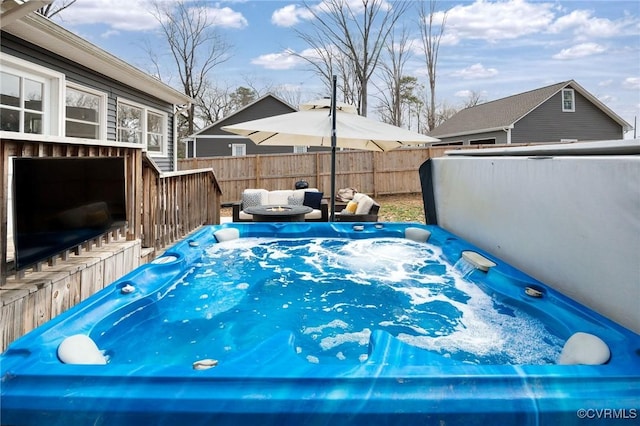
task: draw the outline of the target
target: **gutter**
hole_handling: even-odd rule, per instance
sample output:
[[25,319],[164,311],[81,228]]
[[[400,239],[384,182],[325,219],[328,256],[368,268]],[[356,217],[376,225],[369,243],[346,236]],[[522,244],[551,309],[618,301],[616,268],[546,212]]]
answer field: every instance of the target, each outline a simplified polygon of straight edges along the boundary
[[479,134],[480,133],[487,133],[492,132],[503,131],[508,132],[508,137],[510,140],[510,132],[514,127],[514,123],[507,126],[503,126],[491,128],[470,130],[466,131],[447,134],[428,134],[428,136],[439,138],[445,138],[462,136]]

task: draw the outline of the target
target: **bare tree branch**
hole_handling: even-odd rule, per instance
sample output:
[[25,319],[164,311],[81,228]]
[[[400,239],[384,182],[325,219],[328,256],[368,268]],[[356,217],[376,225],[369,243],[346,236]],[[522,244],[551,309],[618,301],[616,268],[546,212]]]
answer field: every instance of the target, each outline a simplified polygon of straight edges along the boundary
[[296,31],[297,35],[310,46],[316,54],[316,58],[305,58],[315,69],[318,74],[330,85],[332,74],[342,75],[342,93],[347,98],[353,97],[362,115],[367,115],[368,83],[377,66],[386,41],[395,24],[408,7],[408,2],[404,1],[388,2],[384,0],[362,0],[358,1],[336,0],[326,0],[319,5],[305,2],[304,6],[312,17],[307,28]]
[[404,119],[409,105],[416,98],[412,91],[417,83],[415,78],[405,76],[405,66],[407,62],[411,57],[411,49],[409,31],[403,26],[400,30],[390,33],[388,40],[385,47],[385,61],[380,63],[381,72],[379,74],[384,87],[376,86],[380,93],[379,98],[381,102],[378,108],[385,122],[401,127],[404,123]]
[[54,1],[51,3],[36,10],[36,12],[46,17],[50,18],[54,16],[67,8],[76,2],[76,0],[63,0],[58,2]]
[[436,127],[436,109],[435,94],[437,71],[437,65],[440,42],[444,33],[447,11],[443,15],[441,23],[434,22],[434,17],[436,12],[437,0],[429,0],[429,11],[427,12],[425,8],[425,2],[420,2],[419,19],[419,23],[429,82],[429,101],[427,111],[427,120],[429,131]]
[[[152,14],[160,24],[176,66],[184,94],[198,100],[207,86],[207,79],[210,72],[218,65],[229,59],[230,46],[215,30],[215,26],[207,14],[207,2],[182,0],[167,2],[156,0],[152,3]],[[191,107],[188,118],[188,135],[194,132],[195,102]]]

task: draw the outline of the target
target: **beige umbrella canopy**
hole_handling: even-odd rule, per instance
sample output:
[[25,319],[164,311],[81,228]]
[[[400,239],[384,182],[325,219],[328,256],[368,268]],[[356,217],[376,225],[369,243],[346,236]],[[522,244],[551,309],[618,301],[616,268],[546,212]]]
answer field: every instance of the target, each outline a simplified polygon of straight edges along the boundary
[[[323,146],[332,148],[331,169],[331,218],[333,222],[335,207],[335,147],[376,151],[387,151],[407,145],[423,144],[435,142],[440,140],[392,125],[368,119],[357,114],[354,106],[336,102],[332,105],[331,99],[321,99],[310,103],[300,105],[300,111],[235,124],[221,127],[226,131],[247,137],[259,145],[310,146]],[[336,80],[334,76],[332,100],[336,98]]]
[[[323,99],[310,103],[301,105],[298,112],[288,113],[226,126],[222,127],[223,130],[247,137],[259,145],[314,146],[331,147],[332,123],[330,112],[330,99]],[[437,142],[437,139],[404,129],[399,127],[376,121],[357,115],[355,107],[347,104],[337,104],[336,123],[336,147],[341,148],[377,151],[388,151],[402,146]]]

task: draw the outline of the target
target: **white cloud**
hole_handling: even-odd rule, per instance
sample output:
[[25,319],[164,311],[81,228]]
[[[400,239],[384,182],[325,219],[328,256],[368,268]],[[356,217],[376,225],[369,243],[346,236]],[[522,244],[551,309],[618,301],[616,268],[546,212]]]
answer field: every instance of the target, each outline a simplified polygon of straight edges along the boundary
[[[151,12],[152,6],[148,0],[83,0],[77,2],[56,16],[64,26],[73,25],[81,25],[104,24],[109,26],[111,30],[145,32],[156,28],[160,25]],[[211,22],[216,26],[226,28],[243,28],[248,25],[247,21],[242,15],[228,7],[207,7],[206,11]]]
[[624,80],[622,84],[623,88],[631,90],[640,90],[640,78],[638,77],[629,77]]
[[615,96],[609,95],[598,95],[597,97],[602,103],[607,104],[605,105],[611,104],[617,101],[617,99]]
[[494,68],[485,68],[481,63],[477,63],[461,70],[453,72],[451,75],[454,77],[459,77],[465,79],[484,79],[493,77],[498,74],[498,70]]
[[[308,20],[313,19],[314,15],[306,7],[290,4],[274,11],[271,18],[271,22],[275,25],[283,27],[290,27],[295,25],[304,20]],[[364,5],[362,0],[346,0],[349,9],[354,15],[358,15],[364,11]],[[313,12],[320,15],[329,11],[333,8],[327,2],[321,1],[311,5]],[[386,1],[379,3],[382,10],[392,9],[392,4]]]
[[61,12],[61,13],[55,17],[62,21],[63,26],[74,25],[108,24],[112,30],[131,31],[146,31],[151,30],[157,27],[158,23],[149,12],[149,1],[141,0],[83,0],[75,3],[70,7]]
[[289,27],[293,26],[297,24],[302,20],[311,18],[311,14],[309,12],[306,8],[295,5],[288,5],[273,12],[271,19],[271,21],[274,25],[282,27]]
[[460,90],[456,92],[455,91],[454,96],[457,97],[465,99],[469,99],[473,96],[478,96],[482,98],[483,97],[487,95],[486,91],[477,92],[472,90]]
[[602,81],[598,83],[598,86],[602,87],[606,87],[610,86],[613,82],[613,80],[612,79],[609,79]]
[[579,39],[594,38],[606,38],[619,36],[628,27],[632,25],[633,19],[623,19],[616,21],[604,18],[598,18],[593,16],[593,11],[587,10],[575,10],[568,14],[560,17],[550,26],[549,32],[554,33],[558,33],[566,31],[572,31]]
[[120,33],[120,31],[114,30],[108,30],[101,34],[100,33],[100,37],[104,39],[110,38],[110,37],[119,35]]
[[558,53],[552,56],[554,59],[561,60],[569,60],[573,59],[582,58],[598,54],[603,52],[607,49],[605,47],[596,43],[590,42],[576,45],[569,48],[563,49]]
[[207,12],[212,23],[217,27],[241,29],[248,26],[248,20],[241,14],[228,7],[217,8],[207,7]]
[[515,39],[525,35],[541,32],[547,29],[554,19],[553,4],[549,3],[529,3],[523,0],[513,0],[501,2],[488,2],[481,0],[477,0],[470,5],[458,5],[448,10],[445,27],[445,34],[447,34],[447,45],[461,39],[484,39],[492,42],[505,39]]
[[293,68],[300,64],[301,59],[294,55],[292,50],[286,50],[282,52],[265,54],[251,60],[252,64],[261,66],[266,69],[277,70],[285,70]]

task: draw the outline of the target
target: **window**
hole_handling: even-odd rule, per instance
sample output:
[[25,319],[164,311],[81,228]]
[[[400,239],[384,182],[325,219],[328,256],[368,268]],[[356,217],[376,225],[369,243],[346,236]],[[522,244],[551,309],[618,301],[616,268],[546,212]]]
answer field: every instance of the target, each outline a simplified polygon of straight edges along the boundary
[[575,112],[575,101],[574,90],[572,89],[563,89],[562,92],[562,111],[565,112]]
[[104,139],[103,130],[103,121],[102,117],[105,110],[106,100],[105,95],[82,88],[68,85],[66,89],[65,100],[65,135],[68,137],[73,137],[89,139]]
[[117,140],[122,142],[141,143],[142,141],[142,124],[143,126],[142,118],[143,116],[142,109],[134,106],[122,103],[118,103],[117,116]]
[[117,141],[145,144],[148,152],[151,154],[167,155],[167,115],[143,106],[127,102],[118,102],[117,115]]
[[0,114],[1,130],[15,132],[39,134],[43,134],[43,123],[44,111],[43,107],[44,89],[44,83],[24,76],[18,75],[9,72],[1,71],[0,76]]
[[30,134],[59,136],[62,125],[62,116],[60,110],[64,75],[21,59],[0,53],[0,130],[3,131]]
[[293,152],[296,153],[307,153],[307,146],[294,146],[293,148]]
[[232,156],[246,156],[246,145],[244,144],[232,144],[231,149],[232,147]]
[[151,152],[162,153],[164,144],[164,124],[163,115],[152,112],[147,112],[147,149]]
[[496,142],[495,138],[489,138],[487,139],[483,139],[471,140],[469,141],[469,145],[478,145],[495,144]]

